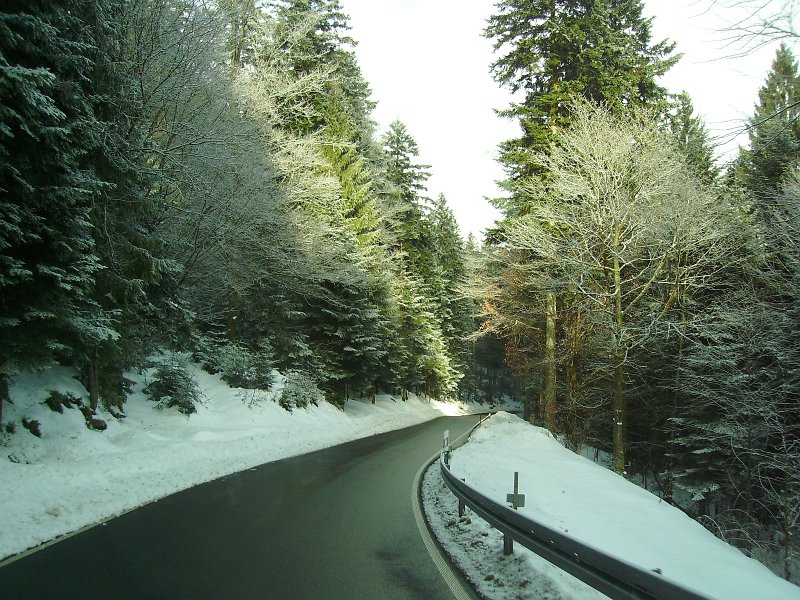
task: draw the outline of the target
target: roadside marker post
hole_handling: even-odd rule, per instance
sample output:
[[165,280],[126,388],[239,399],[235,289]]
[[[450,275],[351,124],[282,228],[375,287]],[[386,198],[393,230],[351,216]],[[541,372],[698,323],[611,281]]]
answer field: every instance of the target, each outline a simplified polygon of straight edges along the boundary
[[[447,468],[450,469],[450,455],[449,434],[449,430],[445,430],[443,438],[443,447],[442,452],[444,456],[444,462]],[[458,502],[458,510],[459,518],[464,517],[466,507],[463,501],[459,497]]]
[[[514,510],[525,506],[525,494],[519,494],[519,473],[514,471],[514,486],[512,494],[507,494],[507,501]],[[504,533],[503,538],[503,554],[506,556],[513,554],[513,539],[508,535]]]

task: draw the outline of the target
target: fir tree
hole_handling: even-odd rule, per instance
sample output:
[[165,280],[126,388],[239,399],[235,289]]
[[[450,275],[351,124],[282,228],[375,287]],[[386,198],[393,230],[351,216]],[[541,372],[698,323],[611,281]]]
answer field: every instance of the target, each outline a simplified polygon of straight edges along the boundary
[[472,300],[466,297],[462,288],[466,281],[467,273],[465,244],[460,235],[455,217],[444,196],[440,195],[433,203],[432,210],[428,216],[432,238],[433,255],[436,266],[435,288],[430,295],[437,307],[437,316],[447,343],[448,352],[455,370],[463,373],[469,360],[469,345],[466,338],[472,333],[474,306]]
[[[614,111],[632,105],[660,106],[665,97],[665,90],[655,82],[678,58],[669,56],[675,45],[665,42],[651,44],[651,20],[642,17],[643,3],[639,0],[504,0],[497,4],[498,12],[490,19],[484,35],[494,40],[494,49],[504,52],[492,66],[495,79],[515,92],[524,90],[525,100],[504,112],[505,116],[518,119],[523,130],[522,137],[505,142],[501,147],[501,161],[512,179],[538,171],[534,154],[548,149],[555,139],[553,132],[571,122],[570,101],[576,96],[607,105]],[[521,198],[517,198],[501,206],[508,216],[523,210]]]
[[432,259],[428,250],[428,241],[427,222],[423,219],[426,199],[425,194],[430,165],[416,163],[419,150],[417,143],[404,124],[398,120],[390,124],[390,128],[384,138],[385,177],[392,186],[389,207],[393,220],[391,231],[395,238],[393,242],[406,253],[411,271],[424,279],[432,273]]
[[380,217],[371,185],[372,176],[367,162],[358,151],[359,134],[356,124],[349,119],[345,109],[341,90],[335,89],[329,98],[325,112],[324,144],[322,152],[331,172],[339,182],[345,226],[356,235],[360,246],[366,252],[372,251],[377,243],[380,229]]
[[788,46],[782,44],[778,50],[764,84],[759,91],[759,101],[750,122],[750,147],[742,153],[737,166],[746,189],[760,201],[768,201],[781,188],[789,171],[800,159],[800,81],[798,65]]
[[[349,118],[355,122],[362,131],[371,134],[373,127],[370,114],[376,105],[368,99],[371,92],[360,70],[353,50],[356,44],[355,40],[347,34],[349,18],[342,8],[339,0],[278,0],[275,11],[278,27],[275,33],[277,39],[284,40],[283,57],[284,64],[295,73],[302,75],[321,70],[331,73],[331,79],[316,103],[320,109],[335,86],[344,98],[343,106]],[[325,125],[323,120],[313,120],[305,124],[300,124],[302,133],[316,130]]]
[[7,392],[7,377],[19,371],[44,365],[69,348],[74,352],[83,343],[116,335],[104,326],[104,319],[90,296],[95,274],[101,269],[92,236],[89,213],[93,198],[104,187],[92,169],[82,167],[85,157],[97,147],[102,126],[95,118],[92,102],[92,82],[84,75],[92,66],[91,33],[76,16],[72,2],[41,2],[36,11],[27,9],[28,3],[11,2],[0,15],[0,179],[0,332],[4,341],[0,353],[0,411]]
[[690,167],[697,176],[706,183],[714,183],[720,175],[720,169],[716,164],[713,147],[709,138],[707,130],[702,118],[695,114],[690,97],[685,92],[677,96],[676,109],[670,117],[670,128],[677,141],[679,149],[683,152]]

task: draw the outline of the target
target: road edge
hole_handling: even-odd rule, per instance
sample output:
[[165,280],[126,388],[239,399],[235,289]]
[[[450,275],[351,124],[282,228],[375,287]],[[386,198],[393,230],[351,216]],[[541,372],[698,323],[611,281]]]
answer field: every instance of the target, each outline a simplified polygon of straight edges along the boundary
[[416,523],[420,534],[431,558],[447,585],[457,600],[474,600],[477,596],[475,592],[466,588],[462,579],[453,566],[443,553],[430,532],[421,506],[420,495],[421,480],[427,470],[440,457],[438,452],[423,463],[415,475],[412,485],[411,501]]

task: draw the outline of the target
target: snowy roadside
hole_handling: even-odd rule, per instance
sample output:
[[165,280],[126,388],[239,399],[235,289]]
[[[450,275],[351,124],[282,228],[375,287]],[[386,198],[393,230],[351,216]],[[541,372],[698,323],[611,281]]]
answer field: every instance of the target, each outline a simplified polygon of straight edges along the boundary
[[[58,414],[42,403],[52,389],[86,399],[87,393],[68,368],[54,368],[40,374],[19,376],[13,379],[9,390],[13,403],[4,405],[3,422],[15,422],[16,433],[0,433],[0,560],[53,539],[120,514],[188,487],[257,465],[428,421],[443,415],[470,414],[486,407],[423,400],[412,396],[407,402],[380,395],[374,405],[367,401],[348,401],[343,412],[326,403],[289,413],[271,400],[271,394],[231,388],[216,375],[211,375],[193,366],[192,371],[204,393],[204,401],[189,418],[173,409],[158,410],[142,392],[144,376],[133,376],[135,387],[125,406],[126,417],[120,421],[102,410],[98,416],[109,424],[105,432],[87,430],[83,416],[75,407]],[[36,437],[20,425],[23,417],[40,422],[42,438]]]
[[[507,413],[499,413],[472,434],[470,441],[452,453],[451,471],[501,503],[513,487],[513,471],[519,471],[520,493],[526,494],[526,506],[519,510],[596,548],[647,569],[659,569],[663,575],[712,598],[727,600],[765,598],[776,600],[800,598],[800,588],[774,575],[769,569],[714,536],[691,518],[643,489],[563,447],[549,433]],[[437,463],[427,472],[423,485],[423,505],[435,535],[482,594],[489,599],[590,599],[606,597],[564,573],[516,543],[513,557],[502,557],[502,535],[468,510],[465,518],[459,519],[456,500],[440,480]]]
[[513,556],[503,556],[503,535],[468,509],[464,517],[458,518],[458,500],[442,482],[437,461],[427,470],[422,482],[422,501],[426,517],[437,539],[450,557],[482,597],[492,600],[599,600],[607,597],[516,544]]

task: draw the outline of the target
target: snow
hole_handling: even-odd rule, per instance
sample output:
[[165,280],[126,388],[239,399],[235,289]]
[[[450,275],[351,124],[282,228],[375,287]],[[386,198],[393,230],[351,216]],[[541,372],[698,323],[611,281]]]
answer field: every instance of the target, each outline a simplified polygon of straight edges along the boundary
[[[232,389],[216,375],[209,375],[194,365],[189,366],[205,397],[195,414],[187,417],[174,409],[158,410],[142,391],[153,371],[129,374],[135,386],[125,405],[125,419],[118,419],[101,409],[96,416],[109,424],[103,432],[89,430],[78,408],[65,409],[61,415],[42,403],[53,390],[87,400],[88,394],[70,369],[58,367],[36,374],[19,375],[11,381],[10,394],[13,403],[3,404],[3,425],[13,422],[17,432],[0,434],[0,502],[0,560],[53,539],[103,521],[188,487],[271,461],[324,448],[355,439],[417,424],[440,416],[485,411],[485,407],[426,400],[412,396],[406,401],[378,395],[377,402],[349,400],[342,411],[327,403],[287,412],[272,400],[281,385],[268,392]],[[42,438],[37,438],[21,425],[23,416],[40,422]]]
[[606,599],[604,595],[559,569],[537,555],[518,545],[514,545],[514,555],[503,556],[503,535],[468,510],[464,517],[458,518],[458,501],[444,484],[439,473],[439,465],[437,461],[426,471],[422,484],[422,497],[424,510],[435,536],[462,572],[483,597],[493,600],[589,600]]
[[[769,569],[722,541],[675,507],[601,466],[564,448],[547,430],[535,427],[512,415],[500,412],[475,431],[467,443],[451,453],[451,472],[495,500],[505,503],[507,493],[513,492],[513,471],[519,471],[520,493],[526,494],[525,505],[520,511],[597,549],[648,570],[660,569],[662,575],[711,598],[728,600],[761,598],[799,600],[800,588],[774,575]],[[473,514],[459,520],[455,500],[438,478],[438,474],[429,472],[425,481],[424,503],[435,533],[474,583],[490,598],[600,598],[604,596],[559,571],[528,550],[515,543],[515,557],[502,558],[502,536]]]

